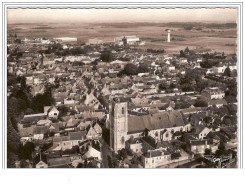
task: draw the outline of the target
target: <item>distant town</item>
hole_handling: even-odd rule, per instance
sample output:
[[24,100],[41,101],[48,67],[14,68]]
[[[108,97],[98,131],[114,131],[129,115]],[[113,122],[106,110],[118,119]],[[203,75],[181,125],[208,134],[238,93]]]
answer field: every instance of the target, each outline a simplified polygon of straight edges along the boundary
[[[7,142],[8,167],[17,168],[237,168],[237,59],[236,52],[227,53],[200,47],[186,47],[176,52],[168,52],[164,46],[165,42],[169,44],[181,38],[172,36],[172,28],[167,28],[164,32],[161,48],[147,48],[147,39],[130,33],[113,38],[109,42],[95,36],[81,42],[76,36],[47,38],[43,37],[29,38],[24,37],[13,31],[8,32],[7,49]],[[186,29],[199,33],[198,29]]]

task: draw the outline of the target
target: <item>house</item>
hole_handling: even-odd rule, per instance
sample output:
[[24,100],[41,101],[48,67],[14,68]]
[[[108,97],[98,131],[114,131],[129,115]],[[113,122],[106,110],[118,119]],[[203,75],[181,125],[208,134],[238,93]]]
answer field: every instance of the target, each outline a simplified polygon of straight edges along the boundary
[[97,122],[93,123],[94,124],[88,126],[86,129],[87,133],[86,137],[87,139],[91,139],[100,138],[102,135],[102,129],[98,123]]
[[24,125],[25,124],[36,124],[39,120],[44,119],[48,118],[46,117],[48,116],[44,113],[40,113],[36,114],[24,115],[24,117],[21,121],[20,123]]
[[222,99],[226,96],[225,95],[224,91],[221,90],[217,87],[209,87],[205,89],[201,92],[201,95],[209,100],[216,99]]
[[70,118],[67,122],[65,126],[65,131],[75,131],[76,127],[77,127],[81,120],[79,119],[75,119],[71,117],[67,117]]
[[169,151],[162,149],[161,150],[157,150],[149,151],[143,155],[142,154],[142,159],[143,167],[146,168],[154,168],[168,164],[171,162],[171,153]]
[[36,164],[36,168],[48,168],[48,164],[44,163],[46,162],[40,161]]
[[59,114],[59,112],[57,108],[53,106],[52,107],[51,106],[47,112],[47,114],[49,118],[53,118],[57,119]]
[[102,159],[101,154],[101,152],[96,149],[90,145],[89,147],[88,145],[88,150],[83,156],[83,158],[87,159],[88,158],[94,158],[98,160],[101,160]]
[[49,127],[50,133],[53,133],[55,137],[56,136],[60,136],[61,130],[62,132],[65,128],[64,124],[61,122],[57,122],[59,123],[51,123]]
[[33,135],[33,139],[36,140],[43,140],[43,139],[48,137],[49,132],[49,128],[46,126],[36,126],[34,129]]
[[211,133],[211,129],[203,126],[200,126],[196,127],[196,134],[195,132],[197,139],[203,140],[202,139],[206,138],[206,137],[209,133],[210,131]]
[[68,168],[72,167],[71,162],[72,164],[70,157],[68,156],[62,156],[64,157],[53,158],[49,158],[47,164],[48,164],[48,168]]
[[224,99],[211,99],[213,100],[209,100],[208,103],[208,107],[215,106],[219,108],[225,106],[223,105],[227,105],[227,101]]
[[187,145],[187,150],[188,150],[193,153],[196,154],[204,154],[206,149],[210,149],[211,148],[210,144],[207,139],[204,139],[200,140],[189,140],[189,143]]
[[216,74],[220,74],[224,73],[224,72],[226,68],[226,66],[215,66],[211,69],[214,71],[212,72]]
[[135,140],[133,137],[131,138],[127,141],[126,140],[125,147],[125,148],[130,150],[135,153],[143,152],[142,151],[142,139],[136,138]]
[[79,146],[79,143],[83,141],[85,138],[85,132],[81,131],[77,132],[69,132],[68,136],[64,136],[54,137],[53,140],[53,148],[52,146],[51,150],[63,150],[72,149],[73,146]]

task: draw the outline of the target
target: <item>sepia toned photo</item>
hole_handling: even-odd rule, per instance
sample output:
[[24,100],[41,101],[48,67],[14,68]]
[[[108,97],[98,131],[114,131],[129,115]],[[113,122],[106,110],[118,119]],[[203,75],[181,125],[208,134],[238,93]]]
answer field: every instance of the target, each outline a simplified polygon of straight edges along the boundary
[[7,168],[155,168],[238,168],[239,155],[238,97],[239,58],[238,53],[238,9],[234,7],[216,8],[202,7],[141,8],[65,8],[47,9],[17,7],[7,9],[7,60],[6,64],[7,84],[6,124],[7,128]]

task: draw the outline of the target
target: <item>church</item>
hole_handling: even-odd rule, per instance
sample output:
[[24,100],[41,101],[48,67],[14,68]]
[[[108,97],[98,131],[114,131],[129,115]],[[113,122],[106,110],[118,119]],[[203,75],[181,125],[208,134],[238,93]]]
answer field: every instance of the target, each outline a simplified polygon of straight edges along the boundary
[[109,117],[110,123],[110,147],[116,152],[121,149],[125,147],[125,142],[130,139],[135,138],[143,137],[143,134],[147,131],[149,136],[153,137],[155,140],[164,141],[169,141],[172,139],[172,135],[177,131],[187,132],[191,130],[191,126],[182,113],[178,111],[173,110],[155,113],[156,114],[139,115],[132,115],[128,113],[128,102],[112,101],[109,108],[110,113]]

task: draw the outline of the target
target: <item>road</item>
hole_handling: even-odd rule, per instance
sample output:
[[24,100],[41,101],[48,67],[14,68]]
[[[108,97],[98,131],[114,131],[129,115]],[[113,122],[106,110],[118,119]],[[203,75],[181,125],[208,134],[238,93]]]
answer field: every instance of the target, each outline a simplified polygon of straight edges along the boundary
[[111,156],[111,152],[110,148],[106,142],[102,139],[102,145],[101,149],[102,157],[102,168],[109,168],[108,163],[107,155],[108,157],[108,155]]

